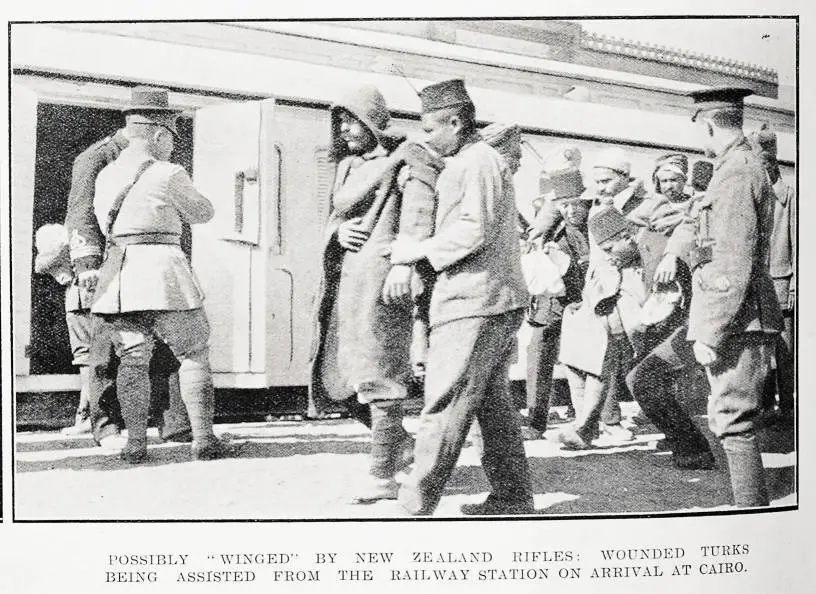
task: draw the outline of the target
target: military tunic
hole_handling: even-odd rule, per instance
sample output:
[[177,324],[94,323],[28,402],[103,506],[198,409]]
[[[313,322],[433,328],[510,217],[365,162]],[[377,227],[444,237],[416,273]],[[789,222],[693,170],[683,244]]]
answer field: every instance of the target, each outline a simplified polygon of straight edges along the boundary
[[689,341],[698,341],[712,348],[719,358],[708,369],[712,392],[709,404],[709,422],[714,433],[721,438],[753,430],[764,380],[769,368],[770,344],[782,327],[782,317],[769,270],[769,243],[775,198],[769,179],[744,136],[740,136],[722,152],[715,162],[713,175],[696,224],[685,224],[678,234],[694,234],[696,247],[692,251],[693,278],[687,337]]

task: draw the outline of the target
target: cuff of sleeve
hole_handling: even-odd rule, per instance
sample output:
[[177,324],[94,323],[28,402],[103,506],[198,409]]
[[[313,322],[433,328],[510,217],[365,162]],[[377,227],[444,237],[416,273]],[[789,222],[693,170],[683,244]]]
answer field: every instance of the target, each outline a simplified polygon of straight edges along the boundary
[[85,256],[78,258],[73,261],[73,265],[76,273],[79,274],[85,272],[99,269],[102,262],[101,256],[95,255],[90,256]]

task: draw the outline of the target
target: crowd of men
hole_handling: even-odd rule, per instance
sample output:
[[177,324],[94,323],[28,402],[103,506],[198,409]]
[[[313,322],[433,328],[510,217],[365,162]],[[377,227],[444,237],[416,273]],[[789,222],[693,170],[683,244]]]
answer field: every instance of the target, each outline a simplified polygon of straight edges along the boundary
[[[549,421],[554,368],[560,361],[567,375],[575,420],[557,434],[564,449],[589,449],[600,435],[626,442],[634,437],[621,423],[620,402],[629,392],[665,437],[677,468],[700,470],[716,466],[710,443],[679,399],[676,378],[694,367],[704,368],[709,381],[708,422],[724,449],[736,506],[769,505],[756,434],[760,418],[770,410],[790,422],[794,411],[795,196],[779,175],[774,134],[765,129],[747,139],[743,133],[743,99],[750,91],[723,88],[693,94],[697,110],[688,124],[698,126],[702,145],[714,165],[690,164],[685,154],[667,154],[655,163],[652,191],[631,175],[631,162],[620,148],[607,149],[591,163],[591,181],[582,178],[580,150],[569,148],[553,163],[545,163],[535,216],[530,222],[518,216],[513,179],[522,158],[521,128],[497,123],[478,130],[475,105],[461,79],[432,84],[420,91],[422,132],[409,134],[392,125],[383,95],[371,85],[358,88],[331,107],[332,156],[337,167],[324,243],[309,402],[310,414],[341,401],[351,417],[370,429],[370,468],[353,502],[398,499],[406,515],[433,514],[475,420],[481,435],[482,466],[492,489],[484,503],[462,506],[465,514],[525,514],[534,512],[532,485],[523,439],[541,439]],[[75,365],[80,366],[83,390],[74,433],[90,429],[99,446],[118,449],[126,462],[141,463],[147,456],[146,430],[152,412],[165,440],[190,441],[195,460],[233,455],[236,449],[213,435],[213,393],[202,292],[180,244],[183,224],[206,223],[213,215],[213,205],[194,188],[184,168],[170,163],[179,112],[168,105],[166,90],[138,87],[133,90],[124,129],[88,149],[76,160],[65,226],[51,225],[38,231],[36,269],[69,286],[66,308]],[[511,397],[508,372],[524,320],[534,329],[528,351],[528,415],[520,415]],[[413,437],[403,428],[403,402],[419,377],[425,402]]]

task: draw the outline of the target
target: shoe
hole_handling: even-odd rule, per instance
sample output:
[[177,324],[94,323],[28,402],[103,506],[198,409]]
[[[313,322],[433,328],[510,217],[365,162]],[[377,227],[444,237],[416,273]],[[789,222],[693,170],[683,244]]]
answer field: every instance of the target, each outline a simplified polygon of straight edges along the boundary
[[101,448],[107,451],[115,453],[120,453],[126,447],[127,439],[119,433],[114,433],[103,437],[98,441]]
[[557,436],[557,441],[563,445],[564,449],[571,450],[584,450],[592,448],[590,442],[586,440],[571,426],[560,431]]
[[146,444],[133,444],[129,441],[118,455],[120,459],[130,464],[138,464],[144,462],[147,458],[147,449]]
[[684,454],[672,453],[672,460],[675,467],[682,470],[711,470],[716,468],[716,462],[712,452],[705,450],[699,452],[688,454]]
[[626,442],[635,440],[633,432],[625,428],[619,424],[610,425],[603,423],[601,428],[601,432],[604,437],[607,437],[617,442]]
[[91,432],[91,425],[90,418],[86,416],[84,417],[77,415],[76,421],[74,425],[62,429],[61,434],[65,436],[74,436],[90,434]]
[[352,498],[351,503],[356,504],[369,504],[381,500],[397,500],[399,491],[399,483],[393,478],[381,479],[369,476],[367,480],[367,484],[363,486],[359,493]]
[[521,432],[523,440],[539,440],[543,438],[544,432],[541,431],[530,426],[521,426]]
[[219,459],[234,456],[240,447],[238,444],[228,444],[223,441],[214,435],[200,441],[192,440],[191,453],[193,460],[199,460],[199,461]]
[[485,515],[497,516],[506,515],[526,515],[533,514],[535,511],[532,501],[516,502],[501,502],[489,497],[483,502],[474,504],[464,504],[459,507],[462,514],[470,516]]

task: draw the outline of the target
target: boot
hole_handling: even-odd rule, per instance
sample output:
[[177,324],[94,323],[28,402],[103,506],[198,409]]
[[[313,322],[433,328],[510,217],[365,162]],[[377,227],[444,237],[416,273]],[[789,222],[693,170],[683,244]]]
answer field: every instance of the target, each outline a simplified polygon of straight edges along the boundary
[[769,498],[765,481],[765,475],[763,465],[755,434],[746,434],[725,436],[721,440],[726,454],[735,505],[739,507],[760,507],[769,505]]
[[127,443],[119,456],[128,463],[138,463],[144,461],[147,455],[147,436],[150,390],[150,383],[147,365],[132,365],[120,363],[116,383],[122,414],[128,433]]

